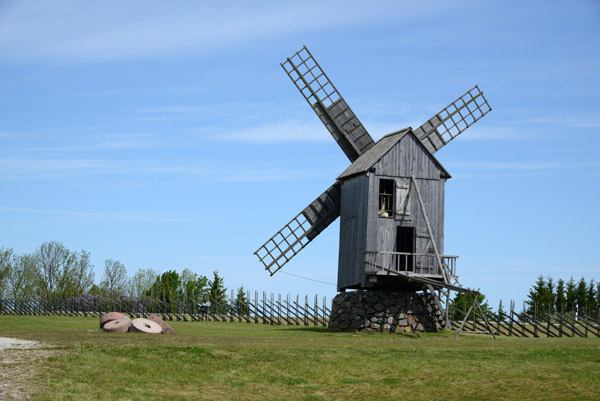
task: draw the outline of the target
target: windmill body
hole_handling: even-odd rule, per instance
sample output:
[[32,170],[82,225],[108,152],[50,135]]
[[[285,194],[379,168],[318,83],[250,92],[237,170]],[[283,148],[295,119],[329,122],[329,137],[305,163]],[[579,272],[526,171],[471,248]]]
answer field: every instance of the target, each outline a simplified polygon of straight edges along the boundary
[[[477,85],[416,129],[408,128],[386,135],[376,143],[372,138],[307,49],[303,48],[281,64],[283,68],[352,163],[334,183],[257,250],[255,254],[272,276],[334,221],[341,216],[337,291],[344,291],[348,289],[417,292],[423,292],[432,309],[447,318],[447,306],[451,290],[459,291],[456,273],[456,256],[444,255],[444,185],[450,175],[433,154],[490,111],[490,107]],[[446,298],[445,312],[442,298]]]
[[[443,280],[443,274],[436,260],[432,238],[443,260],[451,258],[443,255],[444,191],[445,182],[450,176],[444,168],[416,137],[412,129],[408,128],[385,136],[337,178],[341,182],[340,243],[338,278],[338,290],[383,287],[411,287],[405,276],[424,277],[436,280]],[[419,188],[424,207],[423,211],[417,195],[413,176]],[[426,215],[432,232],[428,231]],[[392,274],[389,270],[404,274]]]

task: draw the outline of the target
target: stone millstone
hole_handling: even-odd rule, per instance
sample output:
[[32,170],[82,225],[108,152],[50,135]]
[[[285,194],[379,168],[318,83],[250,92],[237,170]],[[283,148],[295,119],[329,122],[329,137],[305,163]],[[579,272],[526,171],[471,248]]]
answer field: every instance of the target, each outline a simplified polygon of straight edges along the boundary
[[129,331],[132,323],[131,319],[128,318],[128,317],[124,317],[126,318],[115,320],[113,320],[109,322],[104,325],[103,330],[109,332],[113,332],[124,333]]
[[127,318],[127,316],[122,313],[116,312],[109,312],[101,316],[100,321],[100,328],[103,328],[105,324],[111,321]]
[[144,333],[151,334],[159,334],[163,331],[160,325],[150,320],[142,318],[137,318],[132,321],[131,327],[131,331],[134,332]]
[[148,317],[148,320],[152,321],[158,324],[162,329],[162,334],[176,334],[174,330],[162,319],[158,316],[154,314],[150,314]]

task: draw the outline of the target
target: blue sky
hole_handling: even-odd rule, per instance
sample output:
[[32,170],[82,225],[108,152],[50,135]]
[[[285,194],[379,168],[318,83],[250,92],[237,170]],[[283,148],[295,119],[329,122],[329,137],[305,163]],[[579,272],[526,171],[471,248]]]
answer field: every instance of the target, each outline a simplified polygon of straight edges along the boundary
[[[123,262],[131,275],[139,268],[190,270],[207,275],[218,268],[229,287],[279,293],[335,295],[339,225],[334,224],[273,278],[266,273],[252,252],[332,183],[349,162],[278,64],[306,44],[375,140],[406,125],[416,127],[478,83],[494,110],[436,155],[453,176],[446,186],[445,253],[460,255],[457,268],[462,284],[483,290],[494,307],[500,299],[521,302],[537,276],[600,278],[600,264],[597,260],[600,174],[600,3],[596,1],[428,1],[425,5],[407,1],[379,2],[257,2],[60,1],[0,1],[0,246],[14,248],[17,253],[33,252],[43,241],[58,240],[72,250],[89,250],[99,281],[107,257]],[[304,280],[283,271],[323,282]]]

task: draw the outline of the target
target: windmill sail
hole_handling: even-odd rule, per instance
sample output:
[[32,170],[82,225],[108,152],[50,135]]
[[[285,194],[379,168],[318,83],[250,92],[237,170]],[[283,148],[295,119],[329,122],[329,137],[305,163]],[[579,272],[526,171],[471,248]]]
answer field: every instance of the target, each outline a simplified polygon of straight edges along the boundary
[[280,269],[338,217],[340,213],[340,183],[336,182],[273,236],[254,253],[264,265],[266,270],[272,275]]
[[425,147],[433,154],[489,112],[491,108],[477,85],[430,119],[413,132],[419,138]]
[[374,145],[374,141],[363,126],[305,46],[281,64],[288,75],[332,135],[347,156],[352,162]]

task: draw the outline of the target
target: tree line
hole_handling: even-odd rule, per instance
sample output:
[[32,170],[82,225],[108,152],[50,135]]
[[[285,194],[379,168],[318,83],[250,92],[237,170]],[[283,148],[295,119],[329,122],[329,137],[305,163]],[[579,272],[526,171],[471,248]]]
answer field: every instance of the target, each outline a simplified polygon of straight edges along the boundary
[[[210,279],[204,275],[199,275],[186,268],[179,273],[175,270],[169,270],[161,274],[157,270],[140,268],[130,278],[124,265],[118,260],[106,259],[103,277],[99,283],[95,282],[94,266],[90,263],[90,253],[83,250],[79,252],[69,250],[61,242],[51,241],[44,243],[33,252],[20,255],[15,254],[12,248],[0,248],[0,298],[22,299],[35,297],[42,298],[59,297],[63,298],[80,296],[86,294],[104,296],[113,298],[122,296],[137,297],[149,296],[159,298],[167,302],[182,300],[221,305],[228,302],[227,289],[218,270],[214,270]],[[237,291],[231,302],[242,306],[247,304],[246,294],[242,286]]]
[[562,278],[556,281],[551,277],[545,278],[541,274],[529,291],[527,300],[528,312],[558,312],[567,311],[583,313],[592,313],[597,311],[600,306],[600,282],[595,282],[593,278],[588,282],[582,277],[576,282],[572,276],[566,283]]

